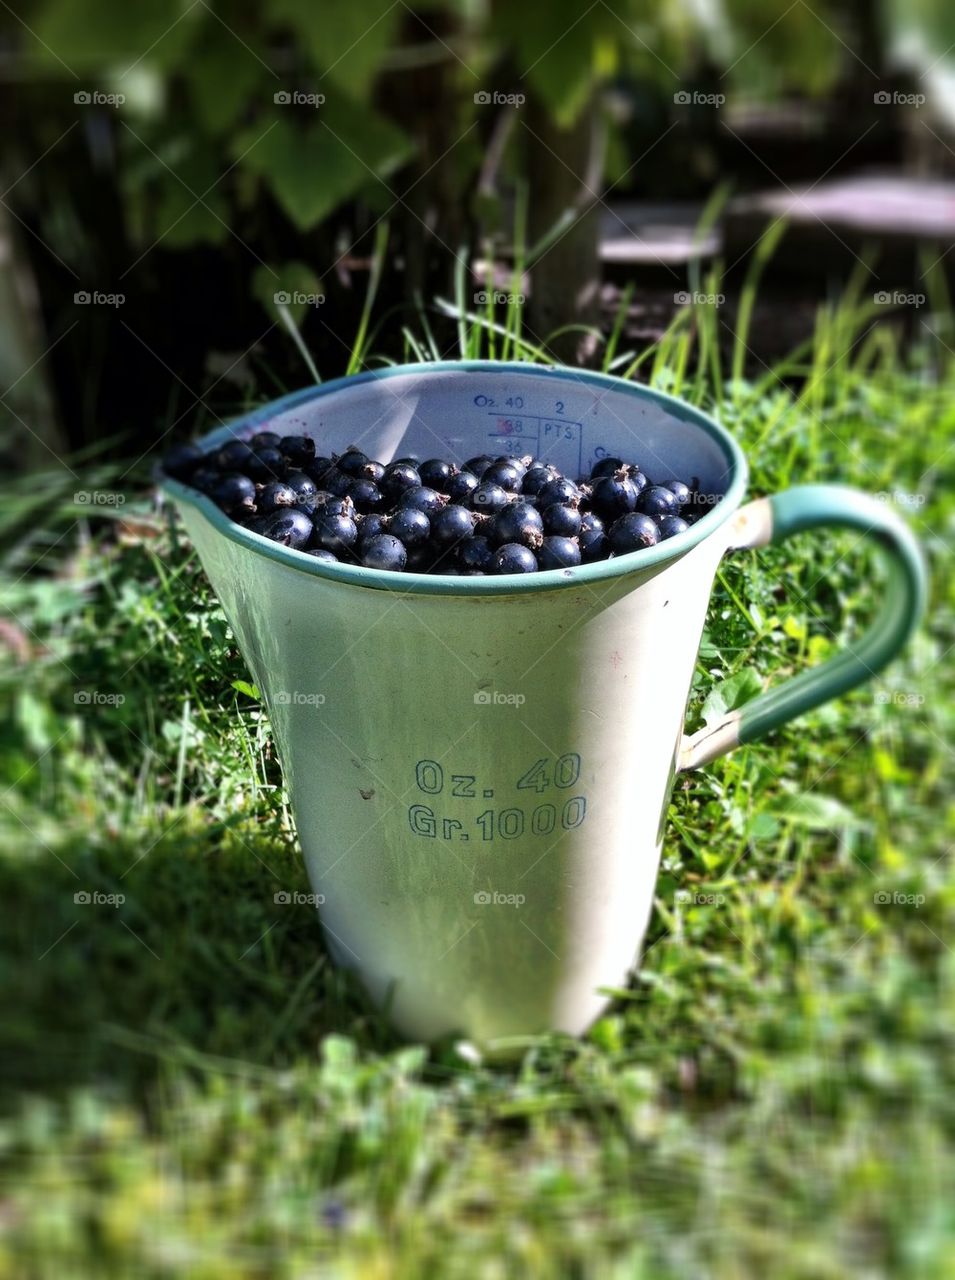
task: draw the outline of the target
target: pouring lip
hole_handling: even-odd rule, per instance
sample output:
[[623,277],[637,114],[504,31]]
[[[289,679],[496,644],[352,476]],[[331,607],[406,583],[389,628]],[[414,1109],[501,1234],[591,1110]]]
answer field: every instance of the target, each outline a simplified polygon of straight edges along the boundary
[[285,547],[232,521],[208,496],[165,474],[158,463],[153,474],[161,490],[181,505],[190,506],[223,536],[261,556],[310,576],[367,588],[421,595],[489,597],[588,586],[660,567],[677,560],[725,526],[744,500],[748,477],[748,463],[737,441],[714,417],[683,400],[653,388],[611,375],[567,366],[481,360],[449,361],[394,365],[345,376],[287,394],[210,431],[196,442],[206,449],[238,437],[280,414],[344,388],[394,376],[452,372],[535,374],[611,389],[663,407],[671,416],[699,427],[721,448],[730,478],[723,498],[684,532],[644,550],[590,564],[523,575],[467,577],[389,571],[320,561],[306,553]]

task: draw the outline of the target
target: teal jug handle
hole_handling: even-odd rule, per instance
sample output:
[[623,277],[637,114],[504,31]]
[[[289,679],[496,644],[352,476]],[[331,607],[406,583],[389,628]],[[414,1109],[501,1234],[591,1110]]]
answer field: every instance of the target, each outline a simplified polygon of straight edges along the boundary
[[825,526],[854,529],[873,541],[880,551],[887,570],[883,603],[878,617],[862,637],[819,666],[796,675],[682,741],[677,760],[678,771],[699,767],[742,744],[756,741],[796,717],[840,695],[872,678],[904,648],[924,612],[929,579],[921,548],[908,527],[887,504],[861,491],[838,485],[804,485],[752,502],[740,510],[734,522],[735,534],[730,551],[781,543],[794,533]]

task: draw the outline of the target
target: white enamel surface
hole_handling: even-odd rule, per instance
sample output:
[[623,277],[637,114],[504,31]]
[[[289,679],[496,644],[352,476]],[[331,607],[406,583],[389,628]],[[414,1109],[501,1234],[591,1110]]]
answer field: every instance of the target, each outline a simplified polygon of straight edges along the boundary
[[[683,726],[685,704],[716,565],[731,535],[725,525],[673,563],[588,586],[493,597],[424,596],[363,588],[323,579],[256,555],[217,532],[195,508],[183,507],[183,517],[269,709],[313,888],[326,899],[319,913],[336,960],[357,970],[399,1029],[414,1038],[459,1033],[479,1042],[552,1028],[579,1034],[605,1007],[600,988],[625,984],[649,918],[659,860],[659,836]],[[467,435],[459,420],[428,401],[428,421],[444,420],[455,444],[414,435],[424,414],[420,395],[409,407],[377,391],[375,401],[331,435],[333,410],[324,405],[320,425],[298,410],[280,430],[322,426],[319,448],[339,449],[356,440],[372,455],[452,452],[461,459],[486,447],[485,436]],[[648,422],[657,470],[719,478],[723,457],[699,426]],[[623,427],[616,420],[615,414],[594,419],[583,436],[584,467],[595,446],[641,458],[649,452]],[[381,436],[355,426],[377,407]],[[516,786],[540,759],[547,762],[527,787]],[[400,421],[411,434],[393,436]]]
[[715,441],[692,422],[680,420],[655,401],[574,378],[567,370],[548,372],[528,366],[517,374],[444,370],[403,374],[333,390],[306,405],[287,410],[256,427],[286,434],[313,434],[320,452],[340,452],[353,443],[383,462],[408,453],[424,458],[449,456],[462,461],[478,453],[534,453],[573,477],[588,471],[597,459],[610,453],[638,462],[653,479],[700,477],[702,490],[722,492],[728,483],[725,457]]

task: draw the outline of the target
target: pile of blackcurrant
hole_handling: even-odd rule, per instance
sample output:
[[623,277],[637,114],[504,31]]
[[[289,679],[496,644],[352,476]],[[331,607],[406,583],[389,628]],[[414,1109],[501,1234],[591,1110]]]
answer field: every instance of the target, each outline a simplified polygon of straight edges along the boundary
[[523,574],[587,564],[640,551],[684,532],[715,499],[677,478],[653,484],[638,466],[610,456],[598,460],[588,477],[571,481],[550,464],[532,457],[477,455],[460,466],[448,460],[403,457],[382,465],[354,446],[332,457],[317,456],[313,439],[262,431],[247,440],[234,439],[207,454],[191,443],[175,447],[163,460],[164,472],[210,497],[230,518],[255,533],[324,561],[356,564],[378,570],[470,576]]

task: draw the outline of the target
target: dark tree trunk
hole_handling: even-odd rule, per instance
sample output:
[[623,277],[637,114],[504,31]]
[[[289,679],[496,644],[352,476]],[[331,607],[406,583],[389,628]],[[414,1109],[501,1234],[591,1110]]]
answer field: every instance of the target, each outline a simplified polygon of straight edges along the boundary
[[[600,183],[602,179],[602,143],[595,105],[589,106],[570,129],[560,129],[547,110],[531,96],[522,110],[523,137],[526,147],[529,190],[528,239],[532,248],[568,219],[567,223],[531,264],[531,290],[528,317],[535,341],[543,344],[550,334],[568,324],[597,325],[600,278],[598,243]],[[556,337],[546,344],[556,359],[568,363],[587,363],[596,345],[588,335],[574,332]]]

